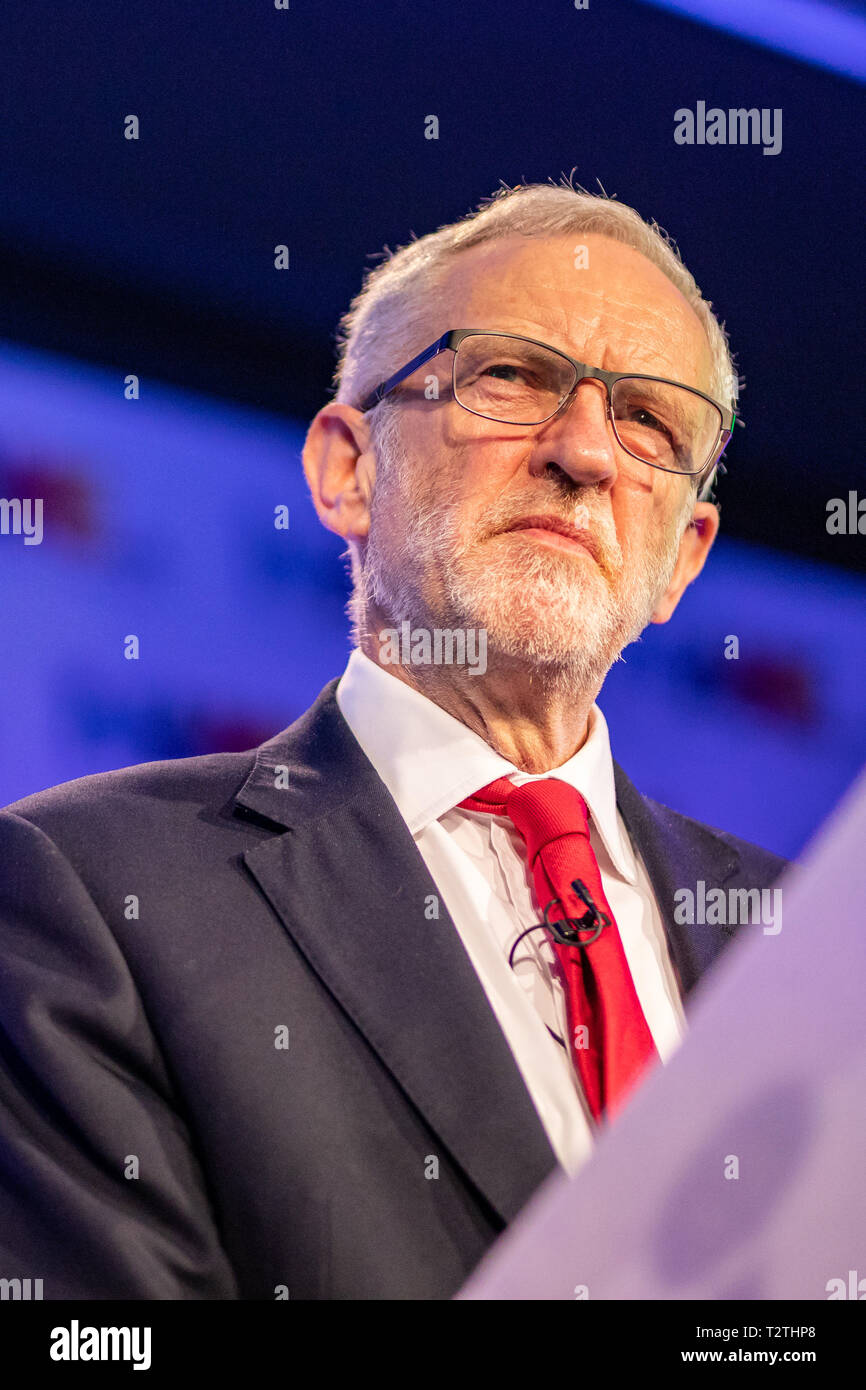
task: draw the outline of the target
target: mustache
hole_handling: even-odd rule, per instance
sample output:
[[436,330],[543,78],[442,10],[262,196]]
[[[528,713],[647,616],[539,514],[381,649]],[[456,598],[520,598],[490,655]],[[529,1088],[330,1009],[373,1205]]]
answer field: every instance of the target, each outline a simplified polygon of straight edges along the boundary
[[485,508],[480,524],[479,539],[484,540],[508,530],[525,517],[545,516],[575,530],[584,536],[602,571],[610,577],[623,569],[623,556],[610,510],[604,506],[597,493],[579,495],[567,506],[563,506],[561,497],[544,502],[535,494],[523,498],[509,496]]

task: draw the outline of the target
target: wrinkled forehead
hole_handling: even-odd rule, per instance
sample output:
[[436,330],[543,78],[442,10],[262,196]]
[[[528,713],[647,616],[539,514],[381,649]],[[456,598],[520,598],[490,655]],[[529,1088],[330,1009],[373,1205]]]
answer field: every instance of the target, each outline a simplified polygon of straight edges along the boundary
[[600,234],[572,233],[554,237],[509,236],[459,252],[455,257],[430,321],[430,338],[448,328],[479,327],[521,333],[541,339],[596,367],[653,373],[675,379],[708,391],[712,380],[712,357],[705,329],[685,297],[658,267],[637,251]]

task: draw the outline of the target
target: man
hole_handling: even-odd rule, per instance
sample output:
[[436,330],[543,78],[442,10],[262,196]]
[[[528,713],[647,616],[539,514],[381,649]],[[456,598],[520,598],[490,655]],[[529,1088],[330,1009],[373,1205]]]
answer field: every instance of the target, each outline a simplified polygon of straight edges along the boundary
[[345,320],[336,396],[312,421],[302,460],[319,518],[346,540],[354,574],[352,614],[357,645],[345,672],[296,723],[253,752],[156,763],[83,779],[25,799],[2,812],[0,1275],[43,1278],[45,1298],[449,1298],[557,1163],[576,1173],[592,1151],[594,1135],[679,1044],[691,991],[727,941],[725,928],[677,924],[673,895],[689,885],[755,890],[773,882],[784,861],[645,800],[613,762],[597,696],[610,665],[649,622],[666,622],[705,562],[719,524],[707,490],[733,424],[733,371],[723,332],[670,246],[630,208],[562,186],[506,190],[471,217],[411,244],[373,271]]

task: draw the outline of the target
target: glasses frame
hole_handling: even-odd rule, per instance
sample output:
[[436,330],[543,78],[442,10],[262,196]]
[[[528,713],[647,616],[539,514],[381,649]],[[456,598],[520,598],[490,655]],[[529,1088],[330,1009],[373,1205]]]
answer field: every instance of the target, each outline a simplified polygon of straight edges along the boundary
[[[362,401],[358,408],[363,414],[375,408],[393,389],[419,368],[446,350],[453,351],[451,382],[453,397],[460,407],[481,418],[496,419],[465,405],[458,397],[456,389],[456,372],[457,352],[461,341],[472,336],[494,336],[524,341],[552,352],[569,363],[576,373],[574,385],[555,410],[542,420],[524,423],[524,427],[533,427],[544,423],[567,410],[583,380],[596,380],[605,385],[608,416],[618,443],[631,456],[648,466],[681,476],[697,478],[713,469],[717,464],[732,435],[736,417],[735,412],[704,392],[680,382],[646,373],[608,371],[579,361],[563,351],[541,341],[522,335],[490,329],[467,328],[447,331],[390,377],[376,386]],[[651,462],[634,453],[619,439],[611,407],[611,390],[620,379],[652,380],[679,387],[700,397],[715,407],[720,415],[719,435],[707,461],[697,470],[688,473]],[[522,422],[498,421],[502,423],[520,425]]]

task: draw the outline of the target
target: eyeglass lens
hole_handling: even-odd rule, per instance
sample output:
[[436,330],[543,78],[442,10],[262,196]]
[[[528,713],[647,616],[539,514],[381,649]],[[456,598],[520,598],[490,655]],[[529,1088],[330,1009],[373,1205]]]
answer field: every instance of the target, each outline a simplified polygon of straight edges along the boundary
[[[479,334],[461,340],[454,359],[454,389],[459,403],[474,413],[500,422],[526,425],[539,424],[553,416],[575,385],[576,371],[568,360],[554,351],[519,338]],[[708,462],[717,443],[721,427],[721,415],[716,406],[688,388],[657,379],[634,378],[619,379],[611,389],[612,424],[619,443],[629,454],[657,467],[680,473],[698,473]]]

